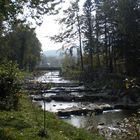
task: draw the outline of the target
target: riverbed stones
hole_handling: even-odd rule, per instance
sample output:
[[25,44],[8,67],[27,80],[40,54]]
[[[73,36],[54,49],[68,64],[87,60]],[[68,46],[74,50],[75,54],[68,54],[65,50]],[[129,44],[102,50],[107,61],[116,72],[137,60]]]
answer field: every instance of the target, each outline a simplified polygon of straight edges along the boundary
[[140,108],[140,104],[134,104],[130,103],[132,104],[120,104],[114,105],[114,109],[119,109],[132,110],[138,110]]
[[96,115],[102,114],[104,110],[108,110],[110,109],[108,108],[113,109],[109,104],[102,104],[100,105],[88,103],[89,104],[85,105],[79,104],[77,108],[76,106],[74,107],[68,108],[61,110],[58,111],[58,116],[65,116],[69,115],[67,116],[74,115],[80,115],[84,114],[82,115],[87,115],[87,114],[95,112],[93,113]]

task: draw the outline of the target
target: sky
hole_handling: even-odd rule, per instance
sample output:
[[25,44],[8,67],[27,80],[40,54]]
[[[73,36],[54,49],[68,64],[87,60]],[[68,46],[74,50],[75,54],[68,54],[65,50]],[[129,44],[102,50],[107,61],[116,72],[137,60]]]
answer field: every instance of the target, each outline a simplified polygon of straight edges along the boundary
[[60,26],[55,22],[55,18],[58,18],[55,16],[45,16],[43,17],[43,21],[42,25],[37,27],[36,30],[37,37],[41,43],[42,45],[42,49],[43,51],[52,50],[56,50],[60,48],[61,46],[61,44],[57,43],[57,44],[50,40],[48,36],[52,36],[56,34],[58,31],[59,33],[59,28]]
[[[43,21],[42,25],[37,27],[36,30],[37,37],[41,43],[42,45],[42,50],[44,51],[53,50],[57,50],[61,48],[62,46],[62,44],[60,43],[54,43],[54,42],[50,40],[48,36],[52,36],[58,33],[60,29],[61,25],[58,25],[55,20],[56,19],[59,17],[59,19],[62,15],[62,13],[58,14],[60,15],[50,16],[45,15],[44,14]],[[71,2],[67,0],[65,4],[63,4],[63,7],[67,8],[69,6],[69,2]],[[84,3],[82,2],[84,1],[82,0],[83,1],[79,3],[81,4]]]
[[[62,44],[60,43],[55,43],[55,42],[50,40],[49,37],[50,36],[52,36],[58,33],[61,27],[61,25],[58,25],[55,20],[59,17],[63,16],[62,15],[62,13],[60,10],[60,14],[56,15],[49,16],[45,15],[44,14],[43,21],[42,25],[37,27],[36,30],[37,37],[41,43],[42,45],[42,49],[43,51],[52,50],[57,50],[61,48],[62,46]],[[71,1],[66,0],[65,4],[64,2],[62,6],[62,7],[66,7],[64,9],[68,7],[69,6],[69,2]]]

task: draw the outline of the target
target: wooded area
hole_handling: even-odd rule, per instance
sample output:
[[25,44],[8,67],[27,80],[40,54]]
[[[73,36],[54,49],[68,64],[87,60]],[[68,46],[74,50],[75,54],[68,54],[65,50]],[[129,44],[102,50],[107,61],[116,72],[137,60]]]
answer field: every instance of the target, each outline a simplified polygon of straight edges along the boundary
[[59,2],[59,1],[55,2],[43,1],[25,1],[27,0],[19,1],[15,1],[1,0],[0,3],[0,43],[1,41],[0,48],[0,53],[1,51],[0,58],[0,63],[4,60],[11,60],[17,63],[18,64],[20,69],[32,71],[38,63],[40,61],[41,45],[35,34],[35,26],[37,25],[41,25],[42,21],[42,16],[47,13],[54,14],[58,11],[53,12],[54,8]]
[[[50,38],[56,42],[65,42],[63,48],[69,48],[69,52],[71,53],[67,54],[72,56],[72,49],[77,48],[79,52],[79,57],[81,69],[83,72],[83,70],[87,73],[95,73],[99,75],[103,72],[108,73],[116,73],[127,76],[138,77],[140,76],[140,39],[139,41],[140,35],[140,10],[139,8],[140,4],[140,0],[113,0],[115,1],[109,0],[86,0],[82,8],[79,7],[79,0],[75,0],[77,1],[72,2],[68,9],[63,11],[64,17],[58,19],[58,23],[62,25],[63,30],[57,35]],[[79,45],[73,45],[79,38]],[[74,66],[77,67],[77,64]]]

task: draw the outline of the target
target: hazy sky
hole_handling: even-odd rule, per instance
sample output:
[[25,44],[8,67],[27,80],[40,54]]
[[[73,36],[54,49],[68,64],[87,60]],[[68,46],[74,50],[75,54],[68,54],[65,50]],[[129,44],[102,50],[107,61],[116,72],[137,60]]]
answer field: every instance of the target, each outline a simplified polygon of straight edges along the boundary
[[[62,25],[58,25],[55,20],[56,18],[57,20],[57,18],[62,16],[62,11],[60,11],[60,14],[53,16],[49,16],[45,15],[43,19],[43,23],[42,25],[37,27],[36,30],[37,36],[40,41],[42,45],[42,49],[43,51],[52,50],[56,50],[62,47],[62,44],[58,43],[55,43],[48,38],[47,36],[52,36],[58,33],[61,26]],[[66,0],[66,2],[62,4],[62,7],[65,7],[62,9],[66,9],[69,6],[69,2],[71,1]]]
[[[58,25],[55,20],[56,19],[61,16],[63,15],[61,13],[60,15],[50,16],[44,16],[42,25],[37,27],[36,30],[37,36],[40,41],[42,45],[42,49],[43,51],[52,50],[56,50],[62,47],[62,44],[58,43],[57,44],[52,41],[48,38],[45,36],[52,36],[58,33],[61,26],[62,25]],[[63,7],[66,7],[64,8],[68,7],[70,1],[67,0],[65,4],[63,4]],[[85,1],[81,0],[83,2],[80,2],[81,4]]]
[[58,44],[56,44],[47,37],[48,36],[52,36],[56,34],[59,30],[59,25],[56,24],[55,19],[56,18],[58,17],[55,16],[44,16],[43,20],[43,24],[42,25],[37,27],[36,30],[37,36],[40,41],[42,45],[42,49],[43,51],[52,50],[58,49],[62,46],[61,45],[57,43]]

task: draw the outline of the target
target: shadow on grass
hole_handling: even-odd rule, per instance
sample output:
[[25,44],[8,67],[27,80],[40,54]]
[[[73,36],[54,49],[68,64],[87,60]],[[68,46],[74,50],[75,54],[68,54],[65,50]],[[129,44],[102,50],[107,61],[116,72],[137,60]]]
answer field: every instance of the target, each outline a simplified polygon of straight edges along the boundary
[[0,127],[2,128],[7,127],[11,127],[17,129],[17,130],[21,130],[27,128],[31,128],[31,125],[27,123],[23,120],[18,118],[9,118],[5,120],[0,120]]
[[9,136],[6,136],[6,135],[3,130],[0,129],[0,140],[15,140],[15,139]]

